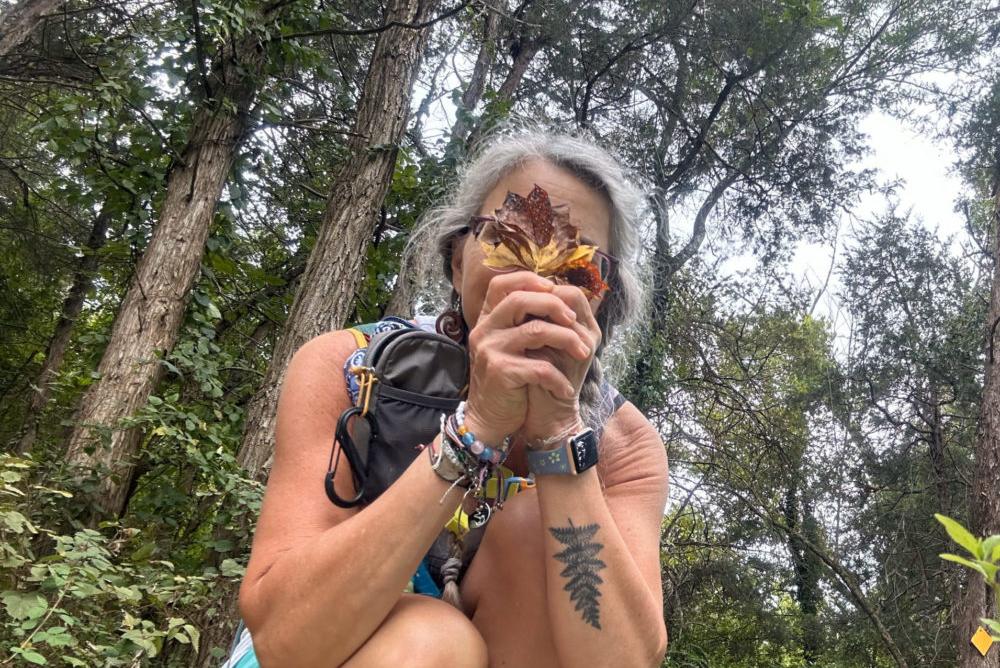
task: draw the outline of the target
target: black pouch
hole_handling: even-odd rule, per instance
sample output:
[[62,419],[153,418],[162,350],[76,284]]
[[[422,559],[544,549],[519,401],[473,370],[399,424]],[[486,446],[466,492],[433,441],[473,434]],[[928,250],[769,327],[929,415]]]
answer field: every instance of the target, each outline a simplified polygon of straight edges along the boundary
[[[335,505],[348,508],[372,502],[395,481],[420,453],[420,445],[430,443],[440,430],[440,416],[454,411],[468,392],[469,362],[466,349],[444,335],[416,328],[385,330],[372,336],[361,364],[350,369],[358,379],[360,389],[357,404],[340,415],[324,484],[327,495]],[[334,479],[342,452],[350,464],[356,493],[353,498],[342,498],[334,487]]]

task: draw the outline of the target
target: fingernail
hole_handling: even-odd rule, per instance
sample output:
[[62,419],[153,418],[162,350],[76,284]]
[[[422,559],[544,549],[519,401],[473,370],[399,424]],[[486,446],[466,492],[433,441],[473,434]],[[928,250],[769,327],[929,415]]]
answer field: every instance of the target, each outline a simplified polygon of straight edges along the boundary
[[566,317],[575,320],[577,316],[576,317],[576,312],[571,309],[566,308],[564,311]]

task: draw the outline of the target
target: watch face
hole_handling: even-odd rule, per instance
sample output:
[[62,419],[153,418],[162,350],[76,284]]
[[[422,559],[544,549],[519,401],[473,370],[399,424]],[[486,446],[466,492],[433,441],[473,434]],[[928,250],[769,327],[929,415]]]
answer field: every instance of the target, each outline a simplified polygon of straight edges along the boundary
[[598,440],[595,433],[592,429],[587,429],[587,431],[570,440],[569,445],[577,473],[580,473],[590,468],[596,464],[598,460]]

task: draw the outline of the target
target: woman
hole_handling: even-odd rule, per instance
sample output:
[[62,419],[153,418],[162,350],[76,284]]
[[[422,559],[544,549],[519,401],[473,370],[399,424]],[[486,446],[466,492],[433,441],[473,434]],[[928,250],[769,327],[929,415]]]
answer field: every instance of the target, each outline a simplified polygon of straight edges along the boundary
[[[587,141],[533,130],[493,142],[466,169],[450,203],[428,214],[407,250],[418,261],[435,247],[453,291],[453,303],[466,330],[471,372],[464,424],[482,443],[496,445],[513,435],[507,466],[522,477],[535,465],[536,488],[514,495],[493,518],[461,582],[461,610],[433,597],[400,593],[463,496],[425,456],[420,456],[387,491],[366,508],[342,509],[328,502],[318,482],[326,469],[335,421],[350,404],[341,367],[358,345],[347,330],[322,335],[303,346],[290,363],[279,404],[276,453],[239,602],[262,666],[611,666],[658,666],[666,649],[659,562],[659,529],[667,492],[667,457],[657,432],[632,404],[624,402],[608,417],[608,386],[601,378],[599,358],[614,327],[629,323],[642,306],[631,262],[621,262],[606,278],[611,289],[588,303],[581,288],[555,283],[526,270],[500,273],[483,265],[484,254],[473,217],[493,214],[510,191],[526,196],[536,184],[548,192],[553,205],[566,204],[582,239],[609,255],[631,260],[638,246],[634,215],[638,196],[613,158]],[[538,472],[535,452],[563,448],[588,425],[601,427],[597,465],[576,474]],[[353,491],[350,473],[342,461],[335,485]],[[435,452],[450,446],[438,436],[429,446]]]

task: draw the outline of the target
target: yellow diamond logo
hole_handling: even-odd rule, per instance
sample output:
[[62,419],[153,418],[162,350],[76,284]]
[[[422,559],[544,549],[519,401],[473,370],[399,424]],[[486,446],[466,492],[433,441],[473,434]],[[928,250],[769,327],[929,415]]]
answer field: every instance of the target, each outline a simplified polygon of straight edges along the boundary
[[990,634],[980,625],[971,639],[972,643],[979,652],[985,657],[994,642]]

